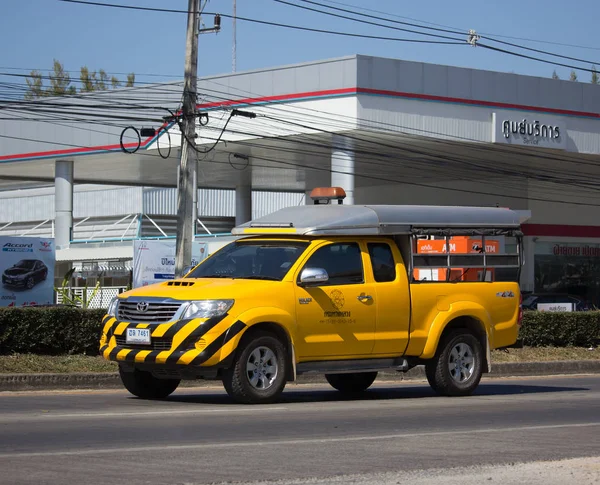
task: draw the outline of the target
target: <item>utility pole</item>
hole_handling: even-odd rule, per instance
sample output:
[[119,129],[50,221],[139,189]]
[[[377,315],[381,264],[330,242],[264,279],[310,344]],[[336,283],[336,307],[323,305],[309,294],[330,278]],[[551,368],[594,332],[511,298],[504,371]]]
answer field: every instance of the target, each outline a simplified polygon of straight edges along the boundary
[[188,17],[186,43],[185,77],[184,81],[183,106],[182,147],[178,179],[176,252],[175,267],[175,277],[181,277],[185,267],[191,264],[192,256],[192,244],[195,224],[193,203],[197,177],[197,153],[195,148],[196,128],[196,108],[198,41],[199,0],[188,0]]
[[236,17],[237,15],[236,10],[236,5],[237,1],[233,0],[233,7],[232,30],[233,34],[232,55],[232,72],[236,72],[236,42],[237,44],[236,35]]

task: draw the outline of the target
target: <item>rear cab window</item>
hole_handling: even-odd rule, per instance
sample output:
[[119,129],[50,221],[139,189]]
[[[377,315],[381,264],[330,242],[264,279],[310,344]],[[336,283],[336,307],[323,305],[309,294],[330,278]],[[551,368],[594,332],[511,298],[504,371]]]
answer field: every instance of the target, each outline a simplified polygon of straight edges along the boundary
[[375,282],[379,283],[396,281],[396,268],[392,250],[389,244],[385,243],[368,243],[367,246],[373,271]]

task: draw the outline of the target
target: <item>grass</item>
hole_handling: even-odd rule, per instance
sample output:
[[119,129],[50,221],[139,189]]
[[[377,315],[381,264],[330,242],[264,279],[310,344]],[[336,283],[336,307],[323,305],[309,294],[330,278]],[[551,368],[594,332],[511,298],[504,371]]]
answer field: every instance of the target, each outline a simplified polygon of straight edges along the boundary
[[[64,373],[117,372],[117,363],[109,362],[100,357],[80,355],[56,356],[43,356],[31,354],[16,354],[5,356],[0,356],[0,374],[31,373]],[[564,348],[544,347],[540,348],[526,347],[522,349],[511,349],[507,352],[503,351],[492,351],[492,362],[525,362],[548,361],[579,360],[600,360],[600,349],[589,350],[585,348],[570,347]]]
[[0,356],[0,374],[29,373],[76,373],[81,372],[85,373],[92,372],[98,373],[105,372],[117,372],[117,363],[107,361],[101,357],[97,356],[76,355],[58,356],[47,356],[31,354],[14,354],[6,356]]
[[525,347],[521,349],[508,349],[508,352],[500,350],[492,351],[492,362],[536,362],[559,361],[588,360],[600,360],[600,348],[595,348],[591,350],[579,347]]

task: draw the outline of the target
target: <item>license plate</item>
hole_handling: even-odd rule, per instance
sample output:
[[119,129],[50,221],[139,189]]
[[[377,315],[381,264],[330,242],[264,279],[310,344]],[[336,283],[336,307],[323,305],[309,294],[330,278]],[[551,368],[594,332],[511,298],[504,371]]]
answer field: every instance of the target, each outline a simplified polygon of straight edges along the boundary
[[146,329],[128,328],[126,334],[126,344],[150,344],[151,342],[150,333],[150,329]]

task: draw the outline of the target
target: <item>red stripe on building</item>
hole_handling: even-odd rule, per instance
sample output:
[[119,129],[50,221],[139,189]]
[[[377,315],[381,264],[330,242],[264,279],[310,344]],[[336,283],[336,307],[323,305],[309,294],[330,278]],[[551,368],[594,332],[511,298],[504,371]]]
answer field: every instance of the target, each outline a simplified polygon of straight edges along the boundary
[[596,113],[552,108],[539,107],[506,103],[478,100],[473,100],[433,95],[391,91],[366,88],[357,88],[357,93],[372,94],[394,97],[400,97],[433,101],[437,101],[451,103],[456,103],[496,108],[513,109],[546,113],[585,117],[600,118],[600,114]]

